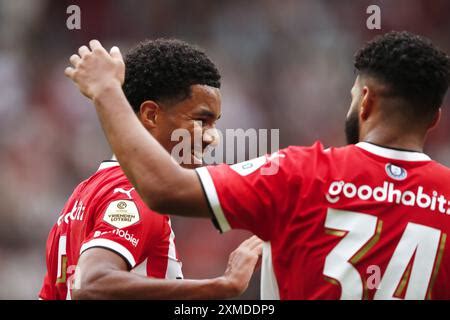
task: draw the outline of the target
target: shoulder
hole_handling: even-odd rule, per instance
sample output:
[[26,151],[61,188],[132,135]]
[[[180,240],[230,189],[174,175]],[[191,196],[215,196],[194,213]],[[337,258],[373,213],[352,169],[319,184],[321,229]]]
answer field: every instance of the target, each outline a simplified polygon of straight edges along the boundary
[[332,172],[339,172],[342,168],[347,167],[351,164],[353,165],[358,162],[359,155],[356,146],[352,145],[341,147],[325,147],[319,140],[311,145],[307,146],[293,146],[280,150],[279,153],[283,155],[280,161],[280,170],[284,176],[289,178],[294,182],[303,181],[302,182],[326,179]]
[[144,202],[132,184],[128,179],[121,168],[117,165],[116,167],[104,169],[97,172],[98,176],[97,178],[98,180],[96,184],[99,198],[111,200],[126,200],[134,202],[138,208],[142,210],[151,212],[152,210],[146,206]]
[[114,166],[103,168],[102,167],[88,179],[82,183],[82,186],[79,192],[84,202],[88,203],[88,207],[98,213],[114,209],[122,209],[119,207],[126,207],[130,210],[139,210],[143,202],[130,182],[120,167],[117,165]]
[[127,178],[122,170],[118,165],[113,167],[101,168],[95,173],[87,180],[85,182],[85,192],[93,195],[96,200],[119,198],[124,195],[129,197],[134,189],[132,185]]
[[346,153],[350,153],[355,152],[358,148],[354,145],[349,145],[338,147],[325,147],[321,141],[315,141],[312,145],[304,146],[290,146],[284,149],[281,149],[280,152],[296,155],[312,155],[310,156],[318,155],[331,156],[342,155]]
[[448,177],[450,177],[450,168],[438,162],[433,160],[432,162],[431,160],[431,166],[432,170],[434,170],[438,171]]
[[141,225],[148,229],[158,229],[167,222],[167,216],[156,213],[146,205],[138,193],[135,188],[127,178],[120,167],[114,167],[105,169],[98,172],[99,178],[102,182],[98,183],[96,199],[93,203],[97,206],[98,213],[103,217],[103,220],[116,227],[121,228],[125,228],[134,225]]
[[446,190],[450,195],[450,183],[449,185],[450,177],[450,168],[436,161],[431,160],[428,165],[422,166],[422,170],[425,175],[430,179],[437,189]]
[[317,141],[311,145],[307,146],[290,146],[284,149],[282,149],[277,153],[282,155],[282,157],[286,159],[288,164],[291,164],[296,166],[307,167],[315,166],[328,163],[335,160],[344,158],[350,154],[354,154],[357,148],[353,145],[346,146],[342,147],[326,147],[319,141]]

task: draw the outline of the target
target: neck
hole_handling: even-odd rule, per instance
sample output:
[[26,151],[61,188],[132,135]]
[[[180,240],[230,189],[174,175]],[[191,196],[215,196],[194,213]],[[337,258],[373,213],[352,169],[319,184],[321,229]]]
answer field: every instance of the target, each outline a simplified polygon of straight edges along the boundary
[[425,140],[425,136],[419,135],[416,133],[404,133],[394,132],[386,128],[376,128],[361,137],[360,141],[363,141],[387,147],[392,148],[407,150],[419,152],[423,152],[423,149]]

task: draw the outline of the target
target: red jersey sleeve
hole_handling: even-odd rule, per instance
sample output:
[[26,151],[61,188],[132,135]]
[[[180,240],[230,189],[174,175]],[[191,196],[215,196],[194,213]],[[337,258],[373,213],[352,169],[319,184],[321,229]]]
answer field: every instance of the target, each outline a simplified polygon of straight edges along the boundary
[[148,239],[154,227],[152,225],[152,219],[146,219],[144,215],[151,214],[150,210],[145,204],[131,185],[127,185],[122,188],[116,188],[114,193],[109,196],[96,206],[95,219],[95,225],[87,236],[82,244],[80,251],[80,255],[85,251],[94,247],[99,247],[111,250],[122,256],[128,264],[130,269],[135,267],[143,258],[145,254],[144,250],[148,244]]
[[56,298],[54,298],[53,287],[54,287],[50,282],[48,274],[48,272],[46,272],[41,290],[40,291],[38,297],[39,300],[52,300]]
[[279,151],[275,153],[230,166],[225,164],[200,168],[196,169],[213,214],[216,226],[223,232],[233,229],[247,229],[266,241],[270,241],[275,230],[282,230],[282,224],[288,222],[289,214],[298,201],[308,179],[308,175],[312,175],[317,162],[317,155],[324,151],[320,142],[310,147],[290,147]]

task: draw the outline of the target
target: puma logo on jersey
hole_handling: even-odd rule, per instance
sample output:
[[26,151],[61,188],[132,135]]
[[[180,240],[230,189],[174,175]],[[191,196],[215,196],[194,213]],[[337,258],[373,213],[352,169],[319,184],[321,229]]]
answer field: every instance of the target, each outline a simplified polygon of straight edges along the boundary
[[129,190],[128,191],[124,189],[120,188],[115,188],[113,193],[119,193],[117,192],[125,194],[130,198],[128,199],[132,199],[131,192],[136,189],[134,187]]

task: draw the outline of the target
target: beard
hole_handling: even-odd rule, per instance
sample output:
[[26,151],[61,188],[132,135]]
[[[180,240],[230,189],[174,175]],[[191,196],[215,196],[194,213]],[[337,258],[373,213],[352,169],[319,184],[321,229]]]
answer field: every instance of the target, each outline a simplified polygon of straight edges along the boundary
[[345,122],[345,132],[346,136],[347,144],[357,144],[359,141],[359,117],[358,112],[354,112],[349,115]]

